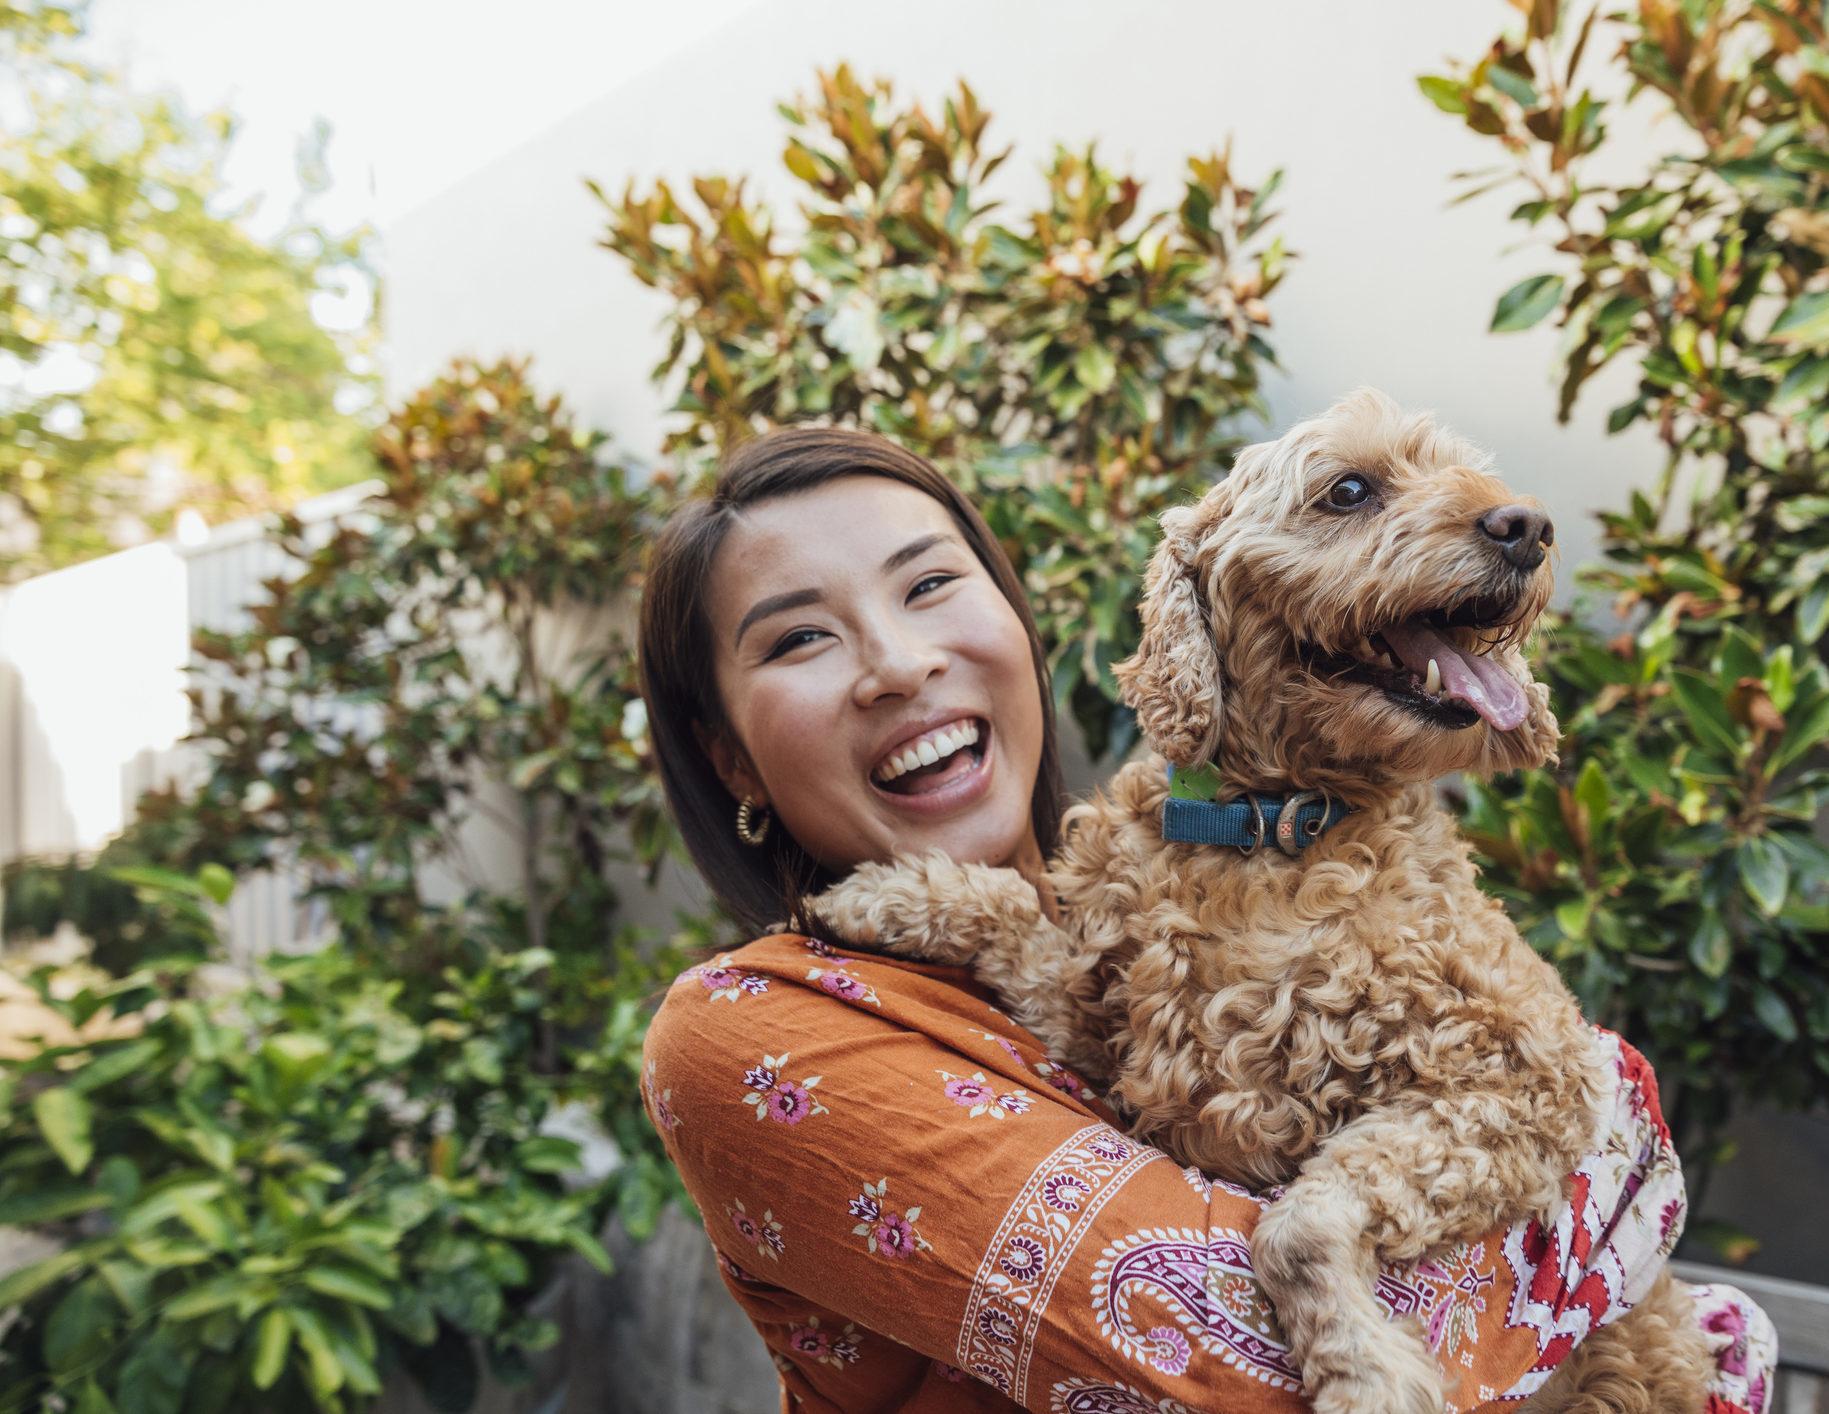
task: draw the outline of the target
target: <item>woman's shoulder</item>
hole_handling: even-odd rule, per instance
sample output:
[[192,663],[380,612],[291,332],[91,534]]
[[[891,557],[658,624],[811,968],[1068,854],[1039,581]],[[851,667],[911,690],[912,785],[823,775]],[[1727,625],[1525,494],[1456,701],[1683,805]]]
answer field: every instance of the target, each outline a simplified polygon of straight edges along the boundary
[[1039,1044],[996,1006],[994,997],[963,968],[916,962],[858,949],[838,948],[801,934],[772,934],[708,957],[683,970],[672,983],[650,1025],[644,1052],[665,1067],[670,1059],[703,1074],[736,1063],[753,1064],[758,1056],[859,1042],[922,1038],[950,1049],[990,1044],[1013,1054],[1011,1044],[1040,1051]]

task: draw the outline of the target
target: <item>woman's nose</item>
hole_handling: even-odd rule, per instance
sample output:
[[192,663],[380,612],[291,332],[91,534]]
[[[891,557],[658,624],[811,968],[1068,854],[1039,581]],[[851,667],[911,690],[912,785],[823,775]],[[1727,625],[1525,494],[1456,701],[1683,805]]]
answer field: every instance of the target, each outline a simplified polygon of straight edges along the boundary
[[873,640],[869,658],[857,684],[857,697],[860,704],[867,706],[886,696],[912,696],[922,688],[930,678],[944,671],[948,661],[945,652],[930,642],[895,634],[879,636]]

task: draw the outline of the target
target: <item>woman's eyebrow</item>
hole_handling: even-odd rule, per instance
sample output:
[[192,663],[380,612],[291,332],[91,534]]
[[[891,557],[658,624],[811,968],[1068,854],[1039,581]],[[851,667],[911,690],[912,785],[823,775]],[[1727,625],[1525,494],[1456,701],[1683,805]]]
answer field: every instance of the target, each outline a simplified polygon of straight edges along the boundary
[[934,532],[911,541],[886,559],[882,566],[882,573],[892,572],[937,544],[955,538],[947,532]]
[[739,647],[746,630],[756,622],[781,612],[823,601],[824,595],[820,590],[808,588],[775,595],[757,601],[745,615],[739,624],[732,644]]
[[[739,646],[747,629],[757,622],[774,614],[823,601],[824,595],[820,590],[808,588],[774,595],[758,601],[745,615],[738,625],[732,646]],[[884,561],[881,572],[890,573],[939,543],[956,539],[948,532],[935,532],[917,538],[897,550]]]

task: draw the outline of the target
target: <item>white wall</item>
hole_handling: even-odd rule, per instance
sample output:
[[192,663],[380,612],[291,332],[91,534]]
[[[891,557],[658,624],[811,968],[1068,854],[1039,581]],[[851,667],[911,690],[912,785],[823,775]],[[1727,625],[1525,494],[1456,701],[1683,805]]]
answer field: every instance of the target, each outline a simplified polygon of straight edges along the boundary
[[[655,455],[662,402],[645,377],[662,350],[655,329],[664,305],[594,244],[604,223],[582,177],[619,191],[624,181],[708,171],[755,174],[760,190],[781,197],[792,185],[778,166],[784,136],[773,102],[809,85],[814,68],[842,59],[930,100],[964,75],[996,116],[993,133],[1018,145],[1007,190],[1022,199],[1039,186],[1031,172],[1053,142],[1097,139],[1101,154],[1144,175],[1155,202],[1174,202],[1185,157],[1235,138],[1235,164],[1247,174],[1288,167],[1280,231],[1301,257],[1273,301],[1275,345],[1289,374],[1269,383],[1277,430],[1358,383],[1373,382],[1408,404],[1431,407],[1498,455],[1505,476],[1551,505],[1565,548],[1563,582],[1596,543],[1588,512],[1621,503],[1626,487],[1651,480],[1661,455],[1649,436],[1605,437],[1605,411],[1628,394],[1632,379],[1612,376],[1589,390],[1572,427],[1558,428],[1550,369],[1558,336],[1549,327],[1503,337],[1486,332],[1495,298],[1518,279],[1551,268],[1539,250],[1501,254],[1521,236],[1505,215],[1523,195],[1503,192],[1448,210],[1451,172],[1495,162],[1496,148],[1426,102],[1414,76],[1442,70],[1444,57],[1476,55],[1517,13],[1499,0],[1419,0],[1375,7],[1325,0],[1127,5],[1031,0],[930,0],[917,8],[779,0],[746,11],[646,75],[615,89],[387,228],[390,379],[404,391],[456,354],[533,353],[536,371],[637,458]],[[1650,142],[1639,132],[1618,144],[1628,172],[1678,136],[1673,125]]]

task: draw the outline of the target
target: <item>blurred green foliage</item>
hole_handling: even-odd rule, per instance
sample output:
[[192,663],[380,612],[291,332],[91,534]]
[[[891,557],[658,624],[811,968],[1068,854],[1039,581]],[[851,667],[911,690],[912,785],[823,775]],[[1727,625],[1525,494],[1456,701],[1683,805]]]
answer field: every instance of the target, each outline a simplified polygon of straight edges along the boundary
[[989,115],[963,83],[935,115],[843,67],[818,75],[815,94],[780,107],[789,132],[783,160],[797,197],[789,217],[751,200],[741,178],[697,177],[685,193],[662,181],[612,197],[593,185],[608,214],[603,244],[673,303],[664,323],[669,345],[654,377],[677,394],[668,446],[690,479],[735,440],[767,426],[807,420],[866,426],[930,458],[972,495],[1023,577],[1050,659],[1058,702],[1076,718],[1094,755],[1127,750],[1135,735],[1110,669],[1135,648],[1138,586],[1161,510],[1196,497],[1228,464],[1249,418],[1265,413],[1258,382],[1271,353],[1268,302],[1290,257],[1266,232],[1280,173],[1249,187],[1224,152],[1191,160],[1178,207],[1149,210],[1137,179],[1108,169],[1092,151],[1057,149],[1044,169],[1045,197],[1040,207],[1011,220],[988,186],[1008,154],[988,142]]
[[[8,99],[0,114],[0,359],[13,367],[0,401],[0,583],[74,562],[168,530],[178,509],[191,506],[212,522],[287,505],[307,494],[360,479],[377,387],[369,363],[372,317],[335,331],[317,322],[312,305],[321,296],[361,306],[373,281],[367,230],[333,234],[309,218],[301,203],[271,234],[256,234],[253,203],[231,204],[222,173],[235,131],[227,113],[192,115],[169,99],[134,96],[117,75],[81,59],[82,9],[48,0],[0,0],[0,80]],[[300,154],[307,197],[325,182],[321,129]]]
[[[51,1382],[83,1410],[362,1409],[398,1364],[440,1409],[467,1409],[478,1385],[472,1347],[506,1380],[555,1333],[525,1310],[559,1254],[578,1250],[602,1264],[596,1235],[611,1214],[640,1236],[679,1189],[641,1106],[640,1049],[650,995],[682,966],[679,945],[711,942],[705,921],[685,917],[671,943],[618,921],[613,865],[651,872],[676,845],[662,807],[623,625],[666,482],[636,488],[556,398],[541,398],[517,363],[459,364],[396,410],[375,440],[382,489],[340,523],[312,526],[282,516],[276,540],[288,555],[241,633],[199,635],[194,736],[208,757],[201,781],[144,796],[134,825],[90,863],[28,861],[8,879],[8,933],[41,935],[71,921],[118,980],[50,1004],[78,1023],[103,1007],[145,1021],[131,1036],[0,1064],[19,1111],[0,1131],[0,1214],[68,1242],[62,1254],[0,1285],[0,1302],[25,1301],[24,1318],[1,1335],[0,1409]],[[215,1000],[193,986],[203,962],[222,959],[214,909],[242,877],[268,867],[289,873],[326,917],[306,956],[263,960]],[[617,1154],[612,1169],[569,1191],[578,1147],[541,1129],[561,1104],[576,1103]]]
[[[353,954],[332,948],[266,961],[244,986],[201,986],[197,960],[170,956],[64,996],[46,969],[35,977],[43,1003],[78,1027],[104,1017],[105,1033],[4,1064],[0,1084],[0,1220],[61,1237],[63,1249],[0,1278],[0,1305],[20,1310],[1,1338],[0,1408],[200,1414],[249,1409],[338,1410],[365,1407],[394,1369],[405,1368],[437,1410],[468,1409],[479,1386],[478,1346],[498,1379],[524,1377],[527,1357],[558,1339],[557,1325],[526,1310],[562,1253],[576,1252],[605,1272],[610,1263],[595,1234],[604,1213],[629,1186],[627,1173],[580,1175],[580,1144],[542,1127],[568,1101],[598,1108],[609,1093],[638,1086],[640,1027],[630,998],[576,1040],[565,1071],[547,1074],[526,1063],[544,1020],[553,955],[536,948],[503,953],[474,968],[448,967],[432,987],[387,978]],[[668,1182],[652,1160],[637,1154],[655,1190]]]
[[[1608,419],[1613,432],[1645,423],[1669,450],[1660,482],[1603,519],[1605,563],[1583,576],[1629,626],[1613,637],[1574,617],[1544,641],[1541,662],[1566,733],[1560,771],[1470,794],[1465,822],[1483,852],[1488,879],[1600,1017],[1644,1046],[1675,1095],[1674,1117],[1695,1188],[1717,1155],[1721,1125],[1745,1101],[1808,1104],[1829,1090],[1829,855],[1819,831],[1829,727],[1829,396],[1829,44],[1822,7],[1797,0],[1641,1],[1617,14],[1551,0],[1521,0],[1524,22],[1471,65],[1419,81],[1431,101],[1504,149],[1499,165],[1468,175],[1464,197],[1521,181],[1527,193],[1512,218],[1546,237],[1553,269],[1505,292],[1493,328],[1525,329],[1553,316],[1563,329],[1561,417],[1600,368],[1623,356],[1637,365],[1637,390]],[[1609,183],[1608,125],[1628,100],[1659,112],[1672,150],[1640,178]],[[1607,68],[1596,88],[1583,75],[1584,59]]]

